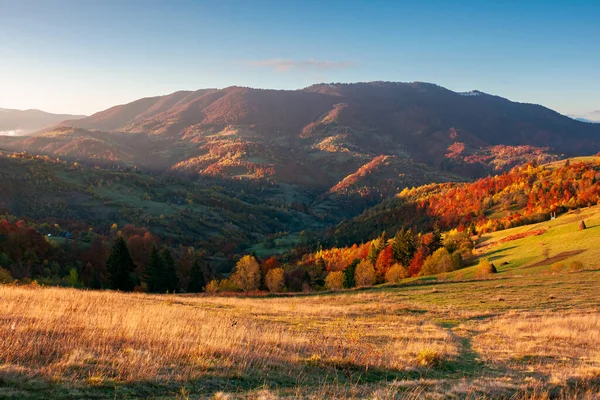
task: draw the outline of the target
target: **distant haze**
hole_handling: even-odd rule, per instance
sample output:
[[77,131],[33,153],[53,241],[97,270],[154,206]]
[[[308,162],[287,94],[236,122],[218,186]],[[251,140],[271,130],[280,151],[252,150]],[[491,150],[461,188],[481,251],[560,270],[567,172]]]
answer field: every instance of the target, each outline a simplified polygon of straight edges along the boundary
[[55,125],[65,120],[75,120],[85,117],[80,115],[60,114],[53,114],[38,110],[17,110],[0,108],[0,136],[23,136]]

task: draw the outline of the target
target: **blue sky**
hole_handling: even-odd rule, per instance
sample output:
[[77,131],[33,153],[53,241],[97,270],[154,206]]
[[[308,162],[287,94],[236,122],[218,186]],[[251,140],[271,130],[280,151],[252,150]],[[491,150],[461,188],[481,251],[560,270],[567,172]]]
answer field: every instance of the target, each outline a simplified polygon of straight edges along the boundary
[[600,109],[600,1],[503,0],[459,1],[351,1],[325,0],[239,1],[71,0],[0,0],[0,108],[38,108],[50,111],[88,114],[142,97],[169,93],[177,90],[238,85],[265,88],[297,89],[317,82],[396,81],[428,81],[459,91],[477,89],[519,101],[543,104],[565,114],[578,114]]

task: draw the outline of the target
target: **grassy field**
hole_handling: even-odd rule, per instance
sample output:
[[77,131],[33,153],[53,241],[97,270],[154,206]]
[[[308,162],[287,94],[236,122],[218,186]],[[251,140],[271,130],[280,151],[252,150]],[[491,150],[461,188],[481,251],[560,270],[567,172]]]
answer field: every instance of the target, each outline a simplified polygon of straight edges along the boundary
[[[600,205],[589,208],[574,210],[560,216],[556,219],[540,223],[501,231],[483,236],[478,245],[478,252],[481,257],[487,258],[499,268],[500,273],[510,273],[529,274],[547,271],[553,267],[557,268],[561,265],[566,267],[574,261],[580,262],[586,267],[593,267],[600,266]],[[583,220],[588,228],[581,231],[578,226]]]
[[600,391],[600,290],[600,270],[584,270],[551,274],[517,275],[463,282],[449,281],[344,292],[275,297],[228,297],[128,294],[52,288],[0,286],[0,398],[24,399],[226,398],[480,398],[555,398],[592,397]]

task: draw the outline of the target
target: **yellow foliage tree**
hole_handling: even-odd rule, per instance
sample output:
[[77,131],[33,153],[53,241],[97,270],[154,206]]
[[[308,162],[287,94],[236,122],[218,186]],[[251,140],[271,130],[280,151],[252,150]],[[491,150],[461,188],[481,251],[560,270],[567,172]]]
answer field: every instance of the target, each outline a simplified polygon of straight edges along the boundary
[[271,269],[267,272],[265,280],[267,288],[273,293],[281,292],[285,285],[285,277],[283,268],[275,268]]
[[343,289],[344,275],[343,271],[333,271],[335,272],[330,272],[327,276],[325,280],[326,287],[331,290],[335,291]]
[[357,287],[372,286],[376,281],[377,276],[376,273],[375,268],[371,262],[367,260],[362,260],[356,268],[355,275],[355,280]]
[[235,271],[231,276],[231,280],[241,289],[245,292],[256,290],[259,288],[261,276],[259,263],[257,261],[254,256],[246,255],[239,260],[236,265]]
[[389,283],[397,283],[403,279],[409,277],[410,273],[409,269],[401,265],[396,263],[386,272],[385,277],[385,281]]

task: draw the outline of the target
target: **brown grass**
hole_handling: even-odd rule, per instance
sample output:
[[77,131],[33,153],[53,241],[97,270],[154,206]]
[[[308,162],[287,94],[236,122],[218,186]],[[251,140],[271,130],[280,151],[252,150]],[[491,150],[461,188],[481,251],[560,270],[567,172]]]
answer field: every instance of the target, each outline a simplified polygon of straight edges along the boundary
[[[596,382],[600,373],[600,317],[595,305],[594,282],[600,280],[600,272],[586,272],[544,276],[540,288],[567,278],[569,284],[554,296],[542,295],[520,278],[504,279],[501,286],[491,281],[460,283],[448,282],[432,286],[388,288],[336,294],[266,298],[128,294],[52,288],[0,286],[0,398],[126,398],[135,397],[174,398],[202,398],[222,392],[223,396],[259,398],[300,397],[323,398],[355,398],[490,397],[540,398],[575,394],[584,397],[600,387]],[[505,302],[493,301],[501,295]]]

